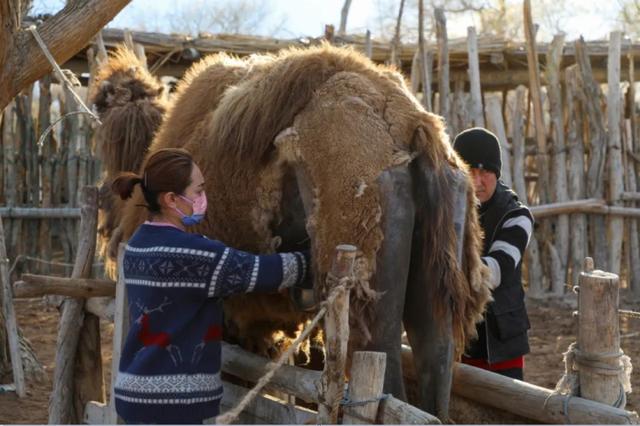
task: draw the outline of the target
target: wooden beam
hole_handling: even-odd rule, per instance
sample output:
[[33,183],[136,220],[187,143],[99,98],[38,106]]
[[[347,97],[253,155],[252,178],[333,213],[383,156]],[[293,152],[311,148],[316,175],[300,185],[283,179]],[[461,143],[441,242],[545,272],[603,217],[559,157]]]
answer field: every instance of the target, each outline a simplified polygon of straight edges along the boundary
[[[49,424],[56,424],[79,423],[84,416],[79,417],[74,406],[82,411],[89,400],[99,401],[101,397],[88,393],[81,396],[88,399],[79,405],[75,401],[76,393],[75,389],[76,385],[74,380],[78,346],[81,338],[82,325],[85,319],[84,300],[68,298],[64,302],[61,309],[61,316],[57,341],[52,393],[49,405]],[[95,252],[97,217],[97,188],[93,187],[83,188],[82,195],[83,199],[82,216],[80,227],[80,238],[76,258],[71,278],[86,278],[90,276]],[[89,380],[95,380],[94,374],[88,374],[88,376],[80,379]]]
[[593,199],[575,200],[559,203],[554,203],[535,206],[531,206],[530,209],[535,218],[539,219],[551,216],[563,214],[582,213],[588,213],[602,215],[633,217],[640,217],[640,208],[635,208],[619,207],[606,205],[605,200],[592,198]]
[[30,274],[22,274],[21,281],[17,281],[13,286],[14,293],[16,298],[28,298],[39,297],[52,294],[78,298],[84,298],[106,296],[115,296],[115,282],[110,280],[83,278],[68,278]]
[[[337,424],[339,405],[343,397],[346,370],[347,354],[350,328],[349,321],[350,291],[343,285],[327,282],[327,289],[329,294],[326,314],[324,318],[324,329],[325,351],[329,355],[325,360],[324,369],[320,380],[319,389],[318,423],[323,424]],[[357,250],[355,246],[349,245],[338,245],[336,249],[330,273],[339,280],[343,278],[352,277]]]
[[470,84],[471,106],[471,120],[474,126],[485,127],[481,88],[477,38],[475,27],[471,26],[467,28],[468,54],[468,71]]
[[[347,405],[344,405],[343,424],[376,424],[377,416],[380,400],[382,395],[386,365],[386,353],[380,352],[372,352],[358,351],[353,354],[350,375]],[[371,401],[361,405],[354,405],[364,401]],[[353,406],[349,405],[352,402]]]
[[85,310],[101,319],[110,323],[114,323],[115,313],[115,299],[112,297],[91,297],[86,300],[85,306]]
[[[1,288],[0,299],[2,303],[2,314],[0,317],[0,326],[5,326],[7,334],[7,338],[9,346],[9,351],[16,394],[21,398],[26,397],[26,387],[21,353],[20,348],[20,343],[11,288],[9,269],[9,260],[7,256],[2,220],[0,217],[0,272]],[[0,340],[0,346],[3,346],[5,342]],[[4,318],[4,325],[2,320]]]
[[445,12],[442,8],[435,8],[436,31],[438,44],[438,81],[439,109],[438,114],[443,117],[447,126],[448,132],[451,136],[451,127],[450,123],[451,119],[449,111],[449,95],[450,87],[448,41]]
[[[292,395],[307,402],[318,403],[318,392],[316,385],[320,378],[320,372],[311,370],[307,370],[293,366],[283,365],[275,374],[270,383],[270,388]],[[269,367],[274,363],[269,360],[256,354],[249,353],[237,346],[222,342],[222,371],[240,378],[244,380],[256,382],[266,373]]]
[[[116,16],[118,12],[128,4],[131,0],[88,0],[80,1],[67,1],[65,7],[38,27],[38,31],[53,56],[58,63],[64,63],[84,47],[91,38],[104,26]],[[7,49],[0,80],[0,110],[4,109],[8,102],[25,87],[40,78],[51,70],[51,66],[30,32],[26,30],[18,30],[19,20],[12,31],[12,36],[8,43],[5,37],[0,38],[0,45]],[[4,1],[1,3],[14,3]]]
[[63,218],[80,219],[80,208],[59,208],[17,207],[0,207],[0,216],[4,218],[25,219],[58,219]]

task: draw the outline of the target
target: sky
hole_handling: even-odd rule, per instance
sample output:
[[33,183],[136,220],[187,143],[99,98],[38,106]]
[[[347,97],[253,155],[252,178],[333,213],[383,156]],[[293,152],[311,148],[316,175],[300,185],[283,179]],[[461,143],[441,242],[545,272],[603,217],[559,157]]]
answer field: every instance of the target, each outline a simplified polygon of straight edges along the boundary
[[[266,20],[255,28],[255,32],[262,35],[273,35],[283,38],[291,38],[307,36],[317,37],[323,34],[325,24],[333,24],[338,27],[343,0],[264,0],[269,6],[269,14]],[[588,40],[606,38],[609,32],[619,26],[615,19],[614,1],[598,2],[591,0],[569,0],[574,6],[571,11],[563,11],[561,26],[570,41],[582,35]],[[127,28],[135,30],[170,32],[168,16],[182,6],[186,8],[192,0],[132,0],[108,26],[116,28]],[[348,32],[361,33],[370,28],[376,38],[375,30],[378,26],[377,14],[381,0],[352,0],[348,23]],[[448,17],[448,31],[450,37],[464,36],[468,25],[475,25],[479,27],[479,23],[468,17]],[[37,14],[43,12],[54,13],[63,5],[64,0],[34,0],[34,10]],[[532,0],[533,9],[545,3],[553,3],[553,0]],[[541,39],[550,39],[553,34],[548,31],[541,31]],[[506,0],[512,4],[521,4],[522,0]],[[216,0],[208,0],[214,4]],[[426,4],[433,3],[427,0]],[[279,29],[274,33],[275,28]]]

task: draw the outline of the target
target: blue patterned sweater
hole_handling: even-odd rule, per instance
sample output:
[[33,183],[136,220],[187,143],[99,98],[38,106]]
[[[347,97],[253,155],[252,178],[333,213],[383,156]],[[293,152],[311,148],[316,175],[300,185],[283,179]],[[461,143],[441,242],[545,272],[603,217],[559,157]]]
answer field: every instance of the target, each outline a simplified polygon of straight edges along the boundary
[[246,292],[271,292],[301,283],[309,272],[309,253],[285,253],[258,256],[230,248],[221,243],[196,234],[187,233],[169,226],[156,226],[143,224],[129,241],[125,251],[123,272],[129,301],[130,328],[122,353],[114,390],[117,413],[128,423],[202,423],[203,419],[218,415],[222,389],[220,375],[222,326],[223,322],[222,299],[228,295]]

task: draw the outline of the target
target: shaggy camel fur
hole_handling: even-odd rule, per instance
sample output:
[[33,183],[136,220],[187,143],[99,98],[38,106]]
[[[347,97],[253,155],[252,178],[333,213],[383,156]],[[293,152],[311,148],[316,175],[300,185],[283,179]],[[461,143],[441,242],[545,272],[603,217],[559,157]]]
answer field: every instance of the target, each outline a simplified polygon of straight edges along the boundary
[[100,208],[99,231],[100,253],[104,256],[113,232],[120,222],[124,204],[120,198],[111,193],[111,181],[121,171],[137,171],[166,112],[166,105],[161,96],[163,89],[162,84],[149,74],[134,53],[125,48],[119,48],[99,70],[90,97],[102,122],[101,126],[97,128],[94,138],[95,144],[104,163],[104,173],[99,200]]
[[[275,55],[253,56],[242,61],[225,55],[211,56],[193,67],[178,87],[176,97],[149,150],[178,145],[192,152],[203,172],[210,206],[204,223],[195,230],[241,249],[262,253],[310,245],[303,240],[310,235],[316,281],[323,284],[337,243],[352,243],[360,248],[357,272],[358,283],[353,292],[354,342],[358,346],[368,339],[375,300],[381,296],[376,280],[377,256],[386,238],[381,223],[388,211],[379,185],[383,172],[397,168],[419,175],[412,191],[421,193],[415,214],[420,215],[421,235],[414,237],[421,242],[420,260],[433,282],[429,290],[436,322],[450,312],[456,352],[459,356],[467,339],[473,337],[490,293],[485,280],[486,269],[480,261],[481,233],[475,209],[476,200],[464,166],[451,148],[440,117],[425,112],[406,87],[403,77],[392,69],[376,65],[355,51],[323,45],[306,49],[289,49]],[[288,300],[278,295],[249,295],[227,299],[225,306],[227,325],[226,337],[234,337],[250,348],[265,351],[273,344],[274,333],[281,330],[292,337],[307,316],[293,310]],[[458,176],[462,176],[467,203],[462,264],[458,261],[452,190]],[[139,189],[126,207],[120,227],[126,239],[146,217]]]

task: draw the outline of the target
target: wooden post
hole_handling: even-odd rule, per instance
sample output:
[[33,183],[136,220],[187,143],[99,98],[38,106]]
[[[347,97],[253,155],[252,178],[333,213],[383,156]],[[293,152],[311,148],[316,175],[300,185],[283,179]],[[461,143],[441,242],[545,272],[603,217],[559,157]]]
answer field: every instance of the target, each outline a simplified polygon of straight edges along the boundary
[[512,176],[511,157],[503,118],[501,110],[501,104],[498,95],[489,95],[486,100],[487,110],[487,122],[488,128],[496,134],[500,143],[502,163],[501,175],[501,179],[506,185],[511,187],[513,182]]
[[[636,96],[635,85],[634,55],[629,53],[629,84],[628,93],[629,123],[627,130],[627,147],[629,155],[636,154],[640,149],[640,141],[638,138],[638,127],[635,96]],[[629,234],[631,255],[634,260],[632,263],[630,285],[634,299],[640,299],[640,262],[634,261],[640,258],[640,236],[638,232],[639,221],[633,220],[629,222],[631,231]],[[628,190],[632,192],[632,188],[638,189],[638,177],[640,177],[635,162],[630,162],[628,169],[633,172],[634,181],[630,183]]]
[[[549,83],[547,92],[549,97],[551,129],[553,151],[551,172],[552,194],[552,200],[556,202],[563,202],[568,200],[568,196],[564,131],[564,125],[560,79],[560,70],[565,38],[564,33],[554,36],[547,55],[546,75]],[[552,273],[551,292],[556,295],[564,294],[569,254],[569,215],[560,215],[555,219],[554,240],[554,246],[557,251],[559,263]]]
[[[590,139],[589,164],[587,168],[587,197],[596,198],[602,198],[604,194],[606,147],[606,134],[602,109],[602,94],[599,84],[595,81],[584,39],[580,38],[575,43],[576,60],[578,65],[581,88],[580,94],[582,103],[587,113]],[[608,259],[605,221],[603,217],[590,216],[591,225],[590,227],[592,235],[591,250],[597,263],[605,270]]]
[[424,33],[424,0],[419,0],[419,37],[418,41],[419,45],[420,70],[422,89],[422,106],[428,111],[432,111],[432,107],[431,98],[432,94],[431,89],[431,72],[433,57],[428,55]]
[[[78,410],[84,410],[86,401],[93,400],[101,401],[102,395],[91,392],[77,396],[76,389],[82,384],[73,381],[76,370],[77,361],[84,365],[77,350],[80,346],[81,334],[82,326],[85,320],[84,300],[67,298],[62,304],[59,331],[56,347],[55,367],[53,381],[53,387],[49,407],[49,424],[79,423],[83,417],[78,417]],[[79,238],[78,250],[71,278],[86,278],[90,276],[95,252],[97,217],[97,188],[91,187],[82,191],[83,204]],[[101,365],[93,365],[98,371],[85,371],[86,376],[75,378],[93,387],[103,388]],[[77,397],[87,398],[85,402],[80,405]],[[100,379],[95,378],[97,372]]]
[[530,0],[524,0],[524,26],[526,39],[527,55],[529,75],[529,91],[533,104],[535,135],[538,150],[537,155],[538,177],[538,183],[540,203],[544,203],[548,202],[547,191],[549,181],[548,172],[548,162],[545,130],[542,106],[542,102],[541,87],[537,48],[535,40],[535,32],[531,15],[531,7]]
[[396,25],[395,30],[394,37],[391,44],[391,51],[390,64],[394,65],[400,69],[401,67],[401,60],[399,57],[400,42],[401,26],[403,12],[404,8],[405,0],[400,0],[400,5]]
[[343,424],[373,424],[377,423],[377,415],[380,402],[376,400],[381,397],[383,390],[385,370],[386,368],[386,353],[376,352],[367,352],[359,351],[354,353],[350,372],[351,376],[349,382],[349,399],[351,402],[372,401],[364,405],[348,407],[344,408]]
[[421,75],[420,50],[416,50],[412,59],[411,67],[410,82],[411,91],[413,95],[417,95],[420,87],[421,81]]
[[471,105],[471,120],[474,126],[484,127],[485,125],[483,111],[481,90],[477,37],[475,27],[471,26],[467,28],[468,63],[468,69],[470,85]]
[[[9,260],[7,257],[2,219],[0,217],[0,278],[2,281],[2,315],[4,318],[4,325],[1,317],[0,320],[0,326],[6,325],[13,376],[16,393],[20,399],[26,396],[26,390],[18,330],[13,303],[12,291],[9,273]],[[0,347],[4,346],[4,341],[0,339]]]
[[[593,270],[593,266],[586,266],[579,279],[578,318],[578,347],[579,351],[576,355],[576,362],[579,371],[580,389],[581,397],[606,404],[613,405],[621,396],[621,386],[618,376],[612,372],[621,367],[620,358],[620,345],[618,311],[619,297],[619,280],[618,275],[598,270]],[[588,257],[585,265],[594,263]]]
[[450,136],[453,136],[451,130],[450,122],[449,95],[449,88],[450,84],[449,75],[448,35],[447,37],[446,19],[443,8],[435,8],[436,31],[438,46],[438,72],[439,84],[438,88],[439,92],[439,113],[444,119]]
[[367,30],[366,32],[365,41],[365,54],[370,60],[373,56],[372,49],[371,31]]
[[[40,208],[48,208],[52,207],[52,184],[53,162],[51,157],[53,152],[52,145],[54,141],[50,134],[44,139],[42,147],[39,147],[40,157],[42,190],[42,200]],[[51,75],[47,73],[39,82],[40,96],[39,101],[38,124],[38,135],[41,135],[50,124],[51,90]],[[51,221],[46,219],[40,221],[39,248],[39,257],[48,261],[52,257],[51,236]],[[41,269],[41,272],[46,274],[50,272],[50,265],[44,264]]]
[[451,101],[451,109],[450,113],[451,121],[450,126],[452,135],[455,135],[468,127],[469,120],[465,89],[465,80],[459,76],[453,81],[454,89]]
[[[583,132],[583,111],[578,95],[578,84],[577,65],[572,65],[565,70],[566,93],[565,98],[567,125],[567,131],[566,142],[569,149],[568,170],[568,195],[571,200],[583,199],[586,195],[585,184]],[[582,262],[587,252],[587,220],[585,214],[571,214],[570,218],[571,238],[571,269],[573,278],[570,282],[575,285],[581,268]]]
[[[12,207],[16,205],[17,201],[17,179],[16,156],[16,143],[14,130],[15,108],[15,103],[13,100],[5,109],[3,113],[3,146],[4,174],[5,178],[4,185],[4,193],[6,205]],[[15,221],[11,221],[7,223],[6,240],[6,248],[10,256],[15,255],[15,250],[13,250],[14,242],[12,229]]]
[[[608,129],[608,143],[610,160],[609,165],[609,200],[612,205],[622,206],[621,195],[624,190],[624,170],[622,158],[620,124],[621,111],[620,64],[622,33],[614,30],[610,35],[608,61],[608,93],[607,97]],[[608,217],[608,239],[609,257],[608,270],[615,274],[620,274],[624,221],[621,217]]]
[[352,0],[345,0],[341,11],[341,19],[339,28],[338,33],[341,37],[342,36],[346,35],[347,20],[351,3]]
[[[324,368],[319,385],[320,400],[318,408],[318,423],[323,424],[337,424],[339,404],[343,397],[347,349],[349,338],[349,291],[345,286],[335,288],[328,288],[328,295],[334,294],[328,301],[328,306],[324,321],[325,331],[325,348],[326,358]],[[331,270],[331,274],[339,279],[352,276],[355,259],[357,251],[356,247],[349,245],[339,245],[336,249],[336,253]]]
[[[513,171],[514,188],[516,192],[523,200],[527,200],[526,184],[524,179],[525,169],[524,159],[525,153],[524,116],[525,86],[519,86],[516,91],[516,99],[511,122],[512,123]],[[539,246],[535,235],[532,233],[529,244],[525,252],[528,274],[528,295],[534,298],[542,296],[543,292],[543,274],[540,259]]]
[[115,308],[114,327],[111,372],[110,397],[107,416],[107,423],[114,424],[120,423],[115,408],[115,396],[113,391],[119,367],[120,358],[125,341],[128,334],[130,322],[126,286],[124,281],[123,264],[125,244],[121,243],[119,246],[117,262],[118,279],[116,285]]

